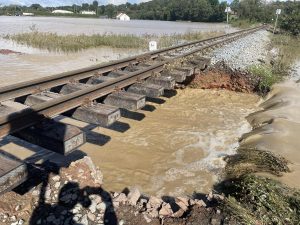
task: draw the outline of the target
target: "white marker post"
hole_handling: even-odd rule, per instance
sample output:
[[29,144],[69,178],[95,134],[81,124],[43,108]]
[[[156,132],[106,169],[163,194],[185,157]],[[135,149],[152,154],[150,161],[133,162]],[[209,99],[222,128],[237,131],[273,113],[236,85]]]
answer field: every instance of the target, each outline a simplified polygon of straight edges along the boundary
[[274,34],[275,33],[278,20],[278,18],[281,13],[281,9],[276,9],[276,19],[274,28],[273,33]]
[[149,44],[149,51],[153,51],[157,50],[157,42],[155,41],[150,41]]
[[231,12],[231,8],[230,7],[226,7],[225,11],[227,14],[227,25],[229,22],[229,13]]

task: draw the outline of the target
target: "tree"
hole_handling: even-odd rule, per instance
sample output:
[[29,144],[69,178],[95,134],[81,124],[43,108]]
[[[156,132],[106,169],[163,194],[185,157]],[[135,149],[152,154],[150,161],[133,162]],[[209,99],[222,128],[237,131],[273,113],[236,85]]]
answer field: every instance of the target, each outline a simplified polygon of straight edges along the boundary
[[43,7],[39,4],[33,4],[29,7],[35,10],[42,9]]

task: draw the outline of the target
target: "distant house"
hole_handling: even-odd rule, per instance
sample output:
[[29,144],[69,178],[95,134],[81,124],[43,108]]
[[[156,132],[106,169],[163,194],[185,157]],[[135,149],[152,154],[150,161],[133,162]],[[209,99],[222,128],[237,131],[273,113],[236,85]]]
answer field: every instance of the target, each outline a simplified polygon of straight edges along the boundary
[[96,12],[94,11],[81,11],[81,14],[88,15],[96,15]]
[[25,16],[34,16],[34,13],[29,13],[23,12],[22,15]]
[[130,18],[127,14],[123,13],[119,13],[116,17],[116,19],[123,21],[130,21]]
[[73,14],[73,12],[72,11],[62,10],[55,10],[51,12],[54,14]]

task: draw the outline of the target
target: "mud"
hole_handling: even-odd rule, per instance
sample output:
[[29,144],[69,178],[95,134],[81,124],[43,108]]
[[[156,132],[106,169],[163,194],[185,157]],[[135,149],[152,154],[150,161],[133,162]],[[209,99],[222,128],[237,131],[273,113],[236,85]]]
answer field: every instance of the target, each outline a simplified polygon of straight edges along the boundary
[[260,94],[258,90],[259,78],[245,71],[243,71],[232,69],[222,62],[215,65],[207,70],[202,72],[195,77],[190,86],[194,88],[209,89],[224,89],[237,92],[248,93],[258,93]]

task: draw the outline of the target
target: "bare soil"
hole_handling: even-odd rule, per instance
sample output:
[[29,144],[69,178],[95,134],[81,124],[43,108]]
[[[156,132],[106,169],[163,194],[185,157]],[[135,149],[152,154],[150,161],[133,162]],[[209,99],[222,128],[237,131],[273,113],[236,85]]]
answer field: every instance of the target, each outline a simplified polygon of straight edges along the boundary
[[199,73],[191,83],[190,85],[192,88],[211,89],[226,89],[232,91],[247,93],[254,93],[258,91],[259,78],[256,77],[248,72],[236,70],[230,68],[221,62],[214,67],[208,69]]

